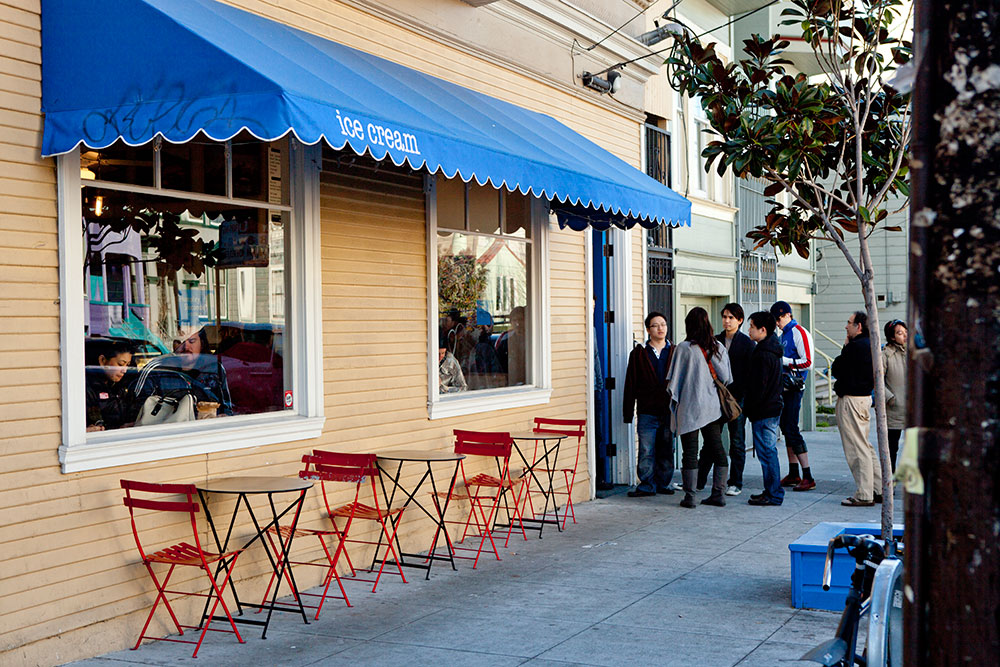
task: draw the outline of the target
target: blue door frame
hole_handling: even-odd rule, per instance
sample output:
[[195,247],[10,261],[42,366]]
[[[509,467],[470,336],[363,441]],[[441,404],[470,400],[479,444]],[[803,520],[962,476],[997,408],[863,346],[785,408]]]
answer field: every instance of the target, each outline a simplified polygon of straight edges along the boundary
[[608,258],[604,251],[608,232],[592,230],[592,256],[593,295],[594,311],[593,316],[596,352],[595,363],[599,364],[601,368],[595,368],[595,377],[600,371],[600,377],[604,379],[599,389],[595,386],[595,403],[594,407],[596,440],[595,450],[596,484],[602,484],[610,481],[610,455],[614,454],[614,446],[609,447],[610,439],[610,402],[617,394],[614,380],[608,381],[609,357],[609,334],[605,314],[608,310],[609,284]]

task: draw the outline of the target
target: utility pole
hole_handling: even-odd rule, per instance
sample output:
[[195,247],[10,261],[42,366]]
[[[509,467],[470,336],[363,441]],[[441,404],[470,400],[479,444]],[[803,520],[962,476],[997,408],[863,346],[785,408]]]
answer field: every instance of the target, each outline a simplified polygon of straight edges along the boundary
[[919,467],[924,483],[923,495],[907,494],[905,538],[905,665],[1000,665],[1000,375],[1000,4],[995,0],[915,0],[915,60],[918,72],[914,90],[914,139],[912,149],[909,406],[909,424],[919,428]]

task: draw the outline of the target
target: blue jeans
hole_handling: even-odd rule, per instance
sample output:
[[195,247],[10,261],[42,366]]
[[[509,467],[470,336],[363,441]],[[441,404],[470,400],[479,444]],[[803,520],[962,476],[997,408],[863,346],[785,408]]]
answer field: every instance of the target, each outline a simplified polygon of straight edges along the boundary
[[780,417],[773,417],[752,422],[752,432],[754,449],[762,469],[765,495],[772,504],[779,505],[783,502],[784,491],[780,483],[780,465],[776,446]]
[[805,441],[798,427],[800,410],[804,391],[790,391],[783,393],[783,408],[780,418],[780,429],[785,438],[786,444],[796,455],[806,453],[807,449]]
[[746,417],[742,413],[737,419],[728,423],[730,467],[727,485],[742,488],[743,484],[743,474],[746,456],[745,445],[745,429]]
[[654,492],[659,488],[669,487],[674,470],[673,459],[673,435],[669,429],[669,416],[660,417],[640,413],[637,417],[638,450],[637,473],[639,480],[637,490]]

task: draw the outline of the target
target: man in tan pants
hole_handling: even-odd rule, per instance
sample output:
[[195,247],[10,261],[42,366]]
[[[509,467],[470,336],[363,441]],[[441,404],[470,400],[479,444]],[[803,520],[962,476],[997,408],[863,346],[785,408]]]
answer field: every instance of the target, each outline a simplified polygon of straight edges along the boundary
[[880,465],[874,449],[868,439],[872,401],[871,394],[874,387],[874,376],[866,313],[858,311],[850,316],[846,326],[847,338],[839,356],[834,360],[831,370],[836,380],[834,389],[837,394],[836,416],[846,460],[857,485],[856,493],[842,501],[843,506],[871,506],[882,500],[881,492],[882,486]]

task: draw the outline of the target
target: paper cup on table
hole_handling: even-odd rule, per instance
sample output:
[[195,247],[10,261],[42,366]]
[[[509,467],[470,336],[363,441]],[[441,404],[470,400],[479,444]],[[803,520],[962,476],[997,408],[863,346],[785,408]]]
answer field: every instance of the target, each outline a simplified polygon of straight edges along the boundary
[[202,401],[197,404],[197,419],[215,418],[220,404],[216,402]]

